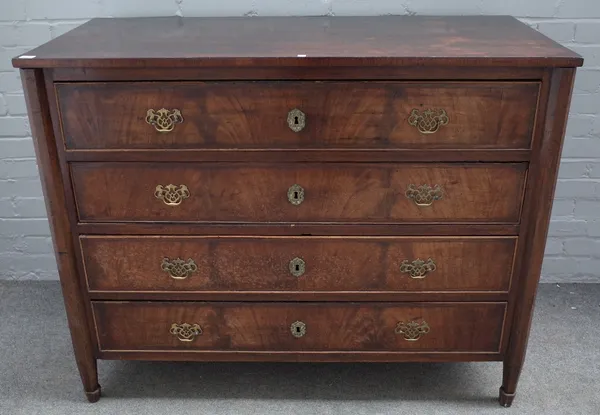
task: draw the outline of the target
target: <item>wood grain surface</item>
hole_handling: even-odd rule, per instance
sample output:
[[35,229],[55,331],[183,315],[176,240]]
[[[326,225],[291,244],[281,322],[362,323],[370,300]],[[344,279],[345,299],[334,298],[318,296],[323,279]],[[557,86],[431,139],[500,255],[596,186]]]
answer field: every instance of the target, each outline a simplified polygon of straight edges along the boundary
[[73,237],[75,233],[69,217],[70,209],[65,193],[65,182],[60,170],[59,157],[52,125],[43,71],[26,69],[20,71],[28,111],[37,163],[39,169],[50,229],[52,234],[52,240],[71,337],[74,355],[86,398],[91,402],[96,402],[100,397],[96,356],[96,343],[93,338],[93,328],[90,323],[91,319],[90,305],[80,278]]
[[130,68],[165,67],[173,70],[190,67],[258,67],[281,66],[295,67],[364,66],[451,66],[455,67],[476,66],[534,66],[539,67],[582,66],[582,57],[544,36],[527,25],[510,16],[396,16],[358,17],[322,16],[318,17],[267,17],[187,18],[173,17],[109,19],[93,19],[75,30],[27,53],[36,57],[32,59],[12,59],[15,67],[55,67]]
[[[441,83],[369,82],[272,82],[203,82],[95,83],[57,83],[56,87],[66,147],[70,149],[292,149],[399,149],[404,148],[439,149],[529,149],[536,109],[539,84],[534,82],[473,82]],[[428,110],[444,110],[449,121],[432,134],[424,134],[408,122],[413,109],[421,115]],[[160,132],[145,121],[147,110],[179,109],[184,121],[169,132]],[[302,110],[306,118],[304,129],[295,133],[288,125],[288,112],[294,109]]]
[[[525,357],[576,66],[582,66],[583,58],[515,19],[507,16],[415,16],[339,17],[304,17],[95,19],[12,61],[21,72],[77,365],[88,401],[96,402],[100,396],[96,359],[364,362],[407,361],[504,361],[504,374],[499,400],[504,407],[512,404]],[[445,109],[449,121],[432,134],[419,133],[406,119],[411,110]],[[144,120],[147,109],[181,109],[184,121],[169,133],[159,133]],[[198,269],[185,279],[175,281],[160,268],[164,257],[194,259]],[[398,271],[398,260],[434,259],[437,267],[421,280]],[[442,195],[429,206],[418,206],[405,196],[409,186],[440,186]],[[187,185],[190,197],[171,207],[155,197],[156,185]],[[170,332],[173,323],[200,324],[203,333],[184,343]],[[399,322],[412,322],[430,327],[418,340],[408,341],[396,331]],[[292,134],[285,118],[293,107],[306,113],[306,128]],[[306,273],[291,278],[288,264],[292,256],[305,260]],[[288,201],[288,190],[294,183],[302,186],[305,200],[295,206]],[[297,320],[306,323],[306,334],[296,339],[289,327]]]
[[[389,350],[455,352],[499,352],[506,303],[434,303],[426,304],[406,303],[402,304],[376,303],[225,303],[113,302],[93,301],[93,307],[99,343],[101,351],[152,350],[174,350],[183,352],[197,350],[259,351],[274,350],[319,350],[334,351]],[[412,321],[419,323],[426,322],[431,330],[415,341],[409,341],[395,331],[399,322],[407,323]],[[199,324],[203,333],[188,342],[180,341],[170,330],[173,323]],[[301,320],[306,326],[306,335],[298,338],[291,335],[291,324]]]
[[[344,237],[141,237],[82,236],[80,240],[88,286],[91,291],[140,291],[144,292],[209,291],[235,292],[240,291],[322,291],[352,291],[364,293],[366,299],[369,291],[493,291],[508,292],[516,239],[512,237],[488,238]],[[432,260],[436,268],[421,278],[412,278],[410,273],[401,270],[404,261],[411,265],[417,259]],[[175,279],[161,267],[165,257],[169,265],[178,259],[195,264],[193,272],[182,274],[184,279]],[[290,261],[299,257],[304,263],[303,273],[297,276],[290,271]]]
[[[170,222],[174,221],[279,222],[358,222],[362,223],[385,222],[494,222],[513,223],[518,222],[526,173],[526,164],[352,164],[348,163],[324,164],[311,163],[299,164],[242,165],[222,163],[183,164],[167,163],[71,163],[71,169],[80,220],[85,222],[140,221]],[[405,195],[411,184],[417,186],[441,186],[443,193],[442,199],[433,201],[432,206],[419,206]],[[177,206],[169,206],[154,196],[156,185],[186,185],[191,195]],[[288,189],[296,183],[304,189],[304,202],[294,206],[288,199]]]

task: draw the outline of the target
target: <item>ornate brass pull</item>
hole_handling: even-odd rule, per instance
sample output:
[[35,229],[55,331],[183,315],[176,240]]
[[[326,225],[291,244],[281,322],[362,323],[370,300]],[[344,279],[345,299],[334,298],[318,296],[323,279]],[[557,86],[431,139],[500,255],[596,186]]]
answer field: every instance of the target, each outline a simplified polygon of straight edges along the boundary
[[433,259],[429,258],[426,262],[420,259],[416,259],[410,263],[408,260],[404,260],[401,264],[400,269],[401,272],[409,274],[411,278],[416,279],[422,279],[426,277],[428,273],[436,270],[436,265]]
[[297,133],[304,129],[306,120],[306,115],[301,110],[297,109],[292,109],[288,114],[287,120],[289,128],[293,131]]
[[420,339],[420,337],[430,332],[430,328],[426,322],[423,319],[420,323],[416,321],[402,322],[398,322],[394,332],[397,334],[402,335],[405,340],[410,341],[416,341]]
[[179,341],[186,342],[190,342],[203,333],[202,328],[197,324],[192,325],[187,323],[177,324],[179,323],[173,323],[170,329],[170,333],[177,337]]
[[417,206],[430,206],[435,200],[439,200],[443,198],[443,191],[440,185],[436,185],[432,188],[428,185],[422,185],[417,187],[416,185],[410,184],[404,195],[409,199],[413,200]]
[[303,202],[304,198],[304,190],[300,185],[296,184],[293,184],[288,190],[287,194],[289,202],[293,205],[299,205]]
[[156,186],[154,195],[158,199],[163,201],[167,205],[171,206],[175,206],[180,205],[182,201],[190,196],[190,193],[186,185],[182,185],[178,186],[171,184],[164,186],[160,185]]
[[185,260],[178,258],[171,260],[165,257],[162,261],[161,265],[161,269],[169,274],[171,278],[176,279],[185,279],[193,273],[198,270],[196,263],[191,259]]
[[416,127],[421,134],[432,134],[438,131],[441,126],[448,124],[449,118],[445,110],[441,109],[427,109],[420,113],[418,109],[413,109],[410,114],[408,121],[409,124]]
[[305,272],[306,266],[305,262],[302,258],[296,257],[289,262],[289,270],[292,276],[298,277],[302,276]]
[[306,325],[304,322],[300,321],[295,321],[297,322],[292,323],[290,327],[291,334],[295,337],[298,338],[303,337],[306,333]]
[[163,108],[156,111],[152,109],[148,109],[145,120],[148,124],[153,126],[159,132],[169,132],[173,130],[175,126],[175,124],[179,124],[183,122],[183,118],[180,110],[176,109],[170,110]]

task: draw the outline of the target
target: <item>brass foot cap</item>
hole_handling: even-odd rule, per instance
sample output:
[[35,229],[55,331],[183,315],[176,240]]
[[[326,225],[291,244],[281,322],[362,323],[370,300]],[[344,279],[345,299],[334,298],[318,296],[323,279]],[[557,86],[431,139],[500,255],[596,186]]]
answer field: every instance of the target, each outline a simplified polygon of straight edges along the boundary
[[94,403],[98,401],[100,399],[101,395],[101,387],[98,385],[97,389],[93,391],[89,392],[85,391],[85,396],[86,394],[87,399],[90,403]]
[[501,406],[506,407],[510,407],[512,404],[515,397],[516,393],[509,394],[504,391],[502,387],[501,387],[499,391],[499,402]]

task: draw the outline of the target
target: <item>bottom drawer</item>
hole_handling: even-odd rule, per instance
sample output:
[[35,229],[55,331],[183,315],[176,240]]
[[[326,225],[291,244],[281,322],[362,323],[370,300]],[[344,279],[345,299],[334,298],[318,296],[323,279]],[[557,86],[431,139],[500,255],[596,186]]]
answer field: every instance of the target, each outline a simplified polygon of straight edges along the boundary
[[139,302],[92,302],[100,351],[189,350],[248,351],[428,351],[499,352],[500,348],[506,303],[297,303]]

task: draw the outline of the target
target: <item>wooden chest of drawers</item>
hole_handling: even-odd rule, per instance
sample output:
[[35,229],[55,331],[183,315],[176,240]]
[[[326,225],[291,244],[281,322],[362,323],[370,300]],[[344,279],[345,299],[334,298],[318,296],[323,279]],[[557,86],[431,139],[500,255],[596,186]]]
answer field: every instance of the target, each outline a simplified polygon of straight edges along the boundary
[[320,18],[217,18],[96,19],[12,62],[21,69],[77,363],[89,401],[100,398],[96,359],[330,361],[504,361],[500,404],[511,405],[525,354],[575,68],[583,63],[580,57],[509,17],[412,17]]

